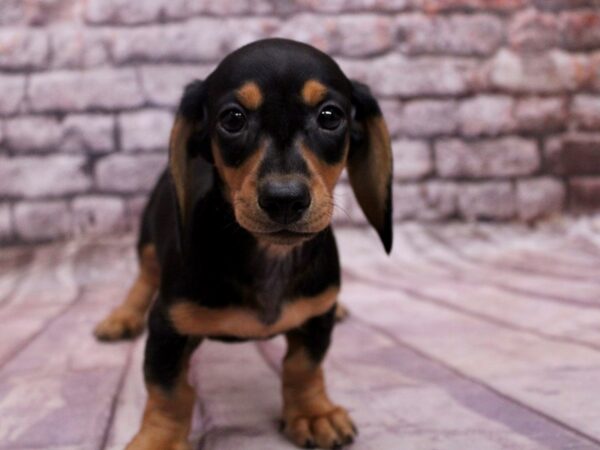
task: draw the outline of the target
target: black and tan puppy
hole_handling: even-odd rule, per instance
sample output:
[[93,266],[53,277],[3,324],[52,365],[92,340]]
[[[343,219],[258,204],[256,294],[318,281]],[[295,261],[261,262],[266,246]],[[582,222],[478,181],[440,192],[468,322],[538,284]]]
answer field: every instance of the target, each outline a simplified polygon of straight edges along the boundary
[[157,291],[159,295],[151,308],[144,371],[149,396],[140,429],[127,450],[186,450],[195,393],[186,378],[189,356],[204,337],[226,340],[264,339],[283,333],[289,346],[283,364],[283,420],[285,433],[297,446],[335,448],[352,441],[357,431],[347,412],[328,399],[321,364],[330,343],[340,279],[338,255],[330,223],[334,206],[332,192],[343,167],[347,167],[353,190],[370,223],[376,228],[388,253],[392,243],[391,212],[391,181],[392,159],[388,133],[378,105],[365,85],[350,81],[330,57],[307,45],[283,39],[271,39],[250,44],[227,56],[205,81],[194,81],[185,89],[170,138],[169,167],[156,186],[144,213],[138,247],[141,272],[124,303],[97,327],[96,334],[101,339],[119,339],[141,332],[145,313]]

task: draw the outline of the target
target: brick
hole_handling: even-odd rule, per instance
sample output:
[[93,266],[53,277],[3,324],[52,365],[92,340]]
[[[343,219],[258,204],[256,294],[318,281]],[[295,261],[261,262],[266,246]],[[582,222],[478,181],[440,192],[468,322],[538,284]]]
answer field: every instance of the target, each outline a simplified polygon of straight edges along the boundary
[[79,21],[81,16],[81,2],[72,0],[37,0],[24,2],[26,4],[25,15],[23,22],[33,26],[40,27],[44,25],[54,25],[54,24]]
[[560,16],[561,27],[560,31],[565,47],[570,50],[590,50],[600,47],[600,13],[597,9],[593,10],[572,11],[561,13]]
[[96,163],[95,172],[96,185],[101,191],[119,193],[137,193],[149,191],[154,185],[157,180],[160,173],[165,169],[167,159],[166,154],[162,155],[131,155],[113,154],[103,158]]
[[0,203],[0,243],[7,243],[12,239],[13,235],[13,229],[10,204],[6,203]]
[[416,4],[427,12],[432,13],[451,11],[467,11],[488,10],[504,12],[508,12],[519,9],[526,5],[529,0],[416,0]]
[[571,110],[573,121],[579,129],[594,131],[595,130],[600,129],[600,96],[581,94],[574,97],[572,103]]
[[126,151],[143,151],[160,150],[167,151],[170,132],[173,122],[173,115],[169,112],[158,110],[145,110],[134,112],[121,114],[118,119],[121,141],[121,148]]
[[3,0],[0,4],[0,25],[11,25],[17,23],[21,23],[25,16],[25,3],[21,0]]
[[105,115],[91,114],[76,114],[67,116],[62,123],[62,134],[60,150],[70,152],[78,152],[85,151],[91,153],[104,153],[109,152],[115,149],[114,135],[115,127],[115,121],[113,117]]
[[597,52],[592,55],[590,63],[590,86],[596,91],[600,92],[600,52]]
[[37,201],[35,202],[21,202],[16,205],[14,209],[14,217],[16,233],[19,238],[28,242],[37,242],[66,237],[71,232],[72,218],[66,201]]
[[402,135],[414,137],[427,137],[452,134],[457,128],[456,105],[455,101],[439,100],[416,100],[406,103],[403,108],[400,115],[395,119],[398,132]]
[[0,75],[0,91],[2,94],[0,97],[0,114],[6,115],[13,114],[20,110],[24,101],[25,93],[25,78],[21,76],[11,75]]
[[460,185],[458,189],[458,200],[459,210],[462,216],[468,220],[480,219],[489,220],[507,220],[513,218],[516,212],[516,200],[514,190],[510,182],[496,181],[489,181],[475,184],[468,184]]
[[281,10],[284,5],[278,4],[278,2],[271,2],[268,0],[195,0],[186,2],[186,10],[187,14],[207,14],[229,16],[247,14],[266,14]]
[[140,106],[144,100],[143,93],[136,77],[136,72],[132,69],[100,69],[88,71],[58,71],[34,75],[30,79],[29,94],[32,109],[36,111],[59,111],[64,112],[94,109],[106,109],[110,110]]
[[125,227],[126,213],[124,200],[120,198],[96,196],[85,196],[75,198],[72,203],[73,225],[74,232],[80,234],[105,234],[123,230]]
[[185,17],[186,11],[185,6],[187,2],[184,0],[148,0],[140,1],[118,0],[91,0],[86,3],[84,14],[86,21],[95,24],[121,24],[126,25],[147,23],[160,20],[164,17],[171,18]]
[[390,48],[393,40],[392,31],[392,23],[389,18],[370,14],[363,14],[359,16],[317,16],[309,14],[299,14],[285,22],[277,32],[277,36],[296,40],[308,43],[330,54],[340,54],[348,56],[364,56],[383,52]]
[[478,136],[483,135],[492,136],[513,131],[516,127],[516,123],[513,117],[514,100],[508,96],[490,95],[481,95],[476,97],[462,101],[458,110],[458,116],[459,130],[462,135],[469,136]]
[[386,123],[389,131],[392,136],[396,136],[399,135],[403,126],[402,117],[403,104],[401,101],[386,99],[379,99],[379,105]]
[[338,52],[343,55],[348,56],[367,56],[384,52],[391,48],[393,43],[392,22],[389,18],[382,16],[362,14],[359,16],[345,16],[338,18],[337,25]]
[[596,211],[600,209],[600,177],[577,177],[569,180],[569,209],[574,212],[585,212]]
[[153,106],[164,106],[175,107],[178,103],[183,92],[184,87],[190,82],[196,79],[205,79],[214,67],[211,65],[205,65],[201,66],[195,65],[162,65],[160,66],[142,66],[140,69],[142,84],[146,101]]
[[45,31],[26,28],[15,28],[0,29],[0,68],[7,69],[36,69],[44,67],[47,61],[49,50],[48,37]]
[[411,14],[409,15],[401,15],[396,22],[397,28],[397,38],[400,44],[400,50],[409,54],[477,55],[483,56],[491,54],[499,48],[504,38],[503,22],[497,17],[487,14],[441,16],[435,15]]
[[498,139],[472,142],[465,142],[455,139],[442,140],[436,143],[435,151],[438,173],[444,177],[466,177],[471,178],[504,177],[527,175],[534,173],[540,167],[540,159],[535,141],[514,137],[507,137]]
[[83,156],[61,155],[38,157],[24,157],[12,158],[0,157],[0,197],[6,196],[31,198],[48,197],[55,197],[84,192],[90,187],[91,181],[85,172],[84,168],[86,160]]
[[551,10],[555,11],[559,10],[598,6],[598,0],[533,0],[533,4],[539,9],[546,10]]
[[394,159],[394,178],[397,180],[413,180],[421,178],[431,173],[433,169],[433,163],[431,153],[427,142],[414,140],[400,139],[392,142],[393,155]]
[[567,101],[563,98],[522,97],[517,101],[514,115],[519,131],[545,133],[562,130],[566,127],[568,115]]
[[552,140],[546,143],[545,152],[549,167],[552,173],[562,175],[593,175],[600,174],[600,135],[596,134],[573,134],[564,135],[561,140]]
[[340,60],[339,63],[346,74],[353,78],[357,78],[367,83],[377,95],[391,96],[414,97],[424,95],[455,95],[464,94],[470,91],[475,80],[477,64],[474,60],[461,58],[436,58],[430,57],[408,58],[396,53],[373,60],[368,66],[362,61]]
[[450,218],[455,215],[457,210],[457,190],[455,184],[446,182],[434,181],[422,184],[396,184],[393,189],[394,201],[394,207],[393,216],[396,221],[417,219],[415,220],[434,221]]
[[146,62],[191,62],[214,61],[220,60],[224,55],[240,46],[259,39],[267,37],[275,30],[279,22],[271,18],[262,17],[249,19],[223,19],[205,18],[192,20],[182,23],[164,25],[137,27],[123,30],[115,36],[113,46],[113,57],[117,63]]
[[491,87],[515,92],[534,93],[561,93],[567,90],[574,90],[586,83],[589,77],[589,61],[585,55],[570,54],[557,50],[544,53],[522,54],[520,55],[504,49],[499,51],[492,61],[489,70],[489,74]]
[[307,8],[313,11],[335,13],[351,11],[400,11],[409,7],[414,2],[411,0],[331,0],[325,2],[321,0],[296,0],[296,3],[302,8]]
[[518,215],[521,220],[530,221],[557,215],[563,210],[566,195],[564,182],[548,177],[540,178],[517,181],[516,190],[517,205]]
[[519,51],[537,51],[560,46],[562,41],[558,17],[556,14],[545,13],[533,8],[531,8],[514,15],[508,27],[508,42],[511,47]]
[[50,40],[51,54],[52,52],[51,66],[54,68],[65,68],[69,69],[84,68],[90,68],[106,64],[110,61],[109,46],[111,42],[111,32],[108,30],[96,30],[80,26],[60,25],[51,28]]
[[23,116],[11,119],[5,121],[5,133],[6,145],[13,150],[20,152],[30,152],[55,151],[60,141],[62,132],[60,123],[57,119],[49,117]]
[[6,145],[13,150],[20,152],[46,152],[59,150],[68,151],[90,151],[94,153],[101,153],[114,149],[113,137],[114,133],[114,119],[108,116],[92,115],[69,115],[61,122],[54,117],[32,116],[23,116],[6,120],[5,124],[6,138]]

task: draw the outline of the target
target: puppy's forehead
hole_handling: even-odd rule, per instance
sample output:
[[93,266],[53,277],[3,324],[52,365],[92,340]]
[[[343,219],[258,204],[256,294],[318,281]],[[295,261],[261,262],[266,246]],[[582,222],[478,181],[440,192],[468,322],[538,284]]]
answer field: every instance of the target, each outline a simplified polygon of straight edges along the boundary
[[258,93],[267,98],[277,94],[284,95],[303,93],[306,84],[310,83],[313,100],[318,90],[315,81],[325,88],[333,89],[342,95],[350,95],[351,84],[336,63],[326,54],[308,45],[284,39],[268,39],[250,44],[235,51],[224,59],[207,80],[211,94],[219,95],[234,91],[242,91],[242,96],[255,101]]

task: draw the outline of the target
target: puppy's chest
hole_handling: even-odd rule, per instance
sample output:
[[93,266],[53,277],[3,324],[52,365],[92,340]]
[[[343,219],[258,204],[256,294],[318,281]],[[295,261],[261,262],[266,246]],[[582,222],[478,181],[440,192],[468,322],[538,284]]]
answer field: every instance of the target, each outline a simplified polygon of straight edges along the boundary
[[280,316],[285,303],[293,300],[297,295],[295,288],[302,276],[302,269],[290,259],[268,261],[262,261],[254,266],[251,277],[243,286],[241,295],[244,306],[254,310],[261,321],[267,325],[275,323]]
[[201,300],[181,299],[170,308],[171,320],[179,332],[186,334],[212,337],[259,338],[266,338],[299,326],[312,317],[323,314],[335,304],[338,287],[327,289],[315,296],[301,296],[296,287],[302,283],[303,269],[289,261],[276,261],[272,263],[256,264],[250,276],[230,282],[226,292],[221,293],[229,297],[221,302],[212,301],[210,305]]

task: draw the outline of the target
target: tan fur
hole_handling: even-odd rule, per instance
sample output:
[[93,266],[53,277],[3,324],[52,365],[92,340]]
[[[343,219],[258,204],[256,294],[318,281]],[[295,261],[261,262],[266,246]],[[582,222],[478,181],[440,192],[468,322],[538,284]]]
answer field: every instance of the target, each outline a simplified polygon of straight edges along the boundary
[[323,161],[311,150],[302,142],[300,145],[302,155],[308,167],[310,175],[310,188],[312,199],[312,204],[307,215],[307,221],[311,223],[311,227],[318,231],[324,228],[330,223],[333,212],[333,191],[346,162],[346,156],[348,152],[348,145],[345,146],[344,155],[338,164],[330,165]]
[[256,110],[260,107],[263,102],[263,96],[261,91],[258,85],[254,82],[245,82],[236,92],[236,97],[241,104],[246,108],[250,110]]
[[301,91],[302,100],[309,106],[315,106],[324,99],[327,93],[327,88],[320,82],[314,79],[310,79],[304,83],[303,87]]
[[187,355],[184,366],[179,375],[173,388],[167,391],[158,386],[147,384],[148,397],[145,408],[141,426],[139,431],[125,450],[192,450],[187,441],[189,434],[195,396],[194,390],[187,381],[187,374],[189,355]]
[[287,336],[288,344],[288,350],[283,364],[282,383],[284,432],[295,443],[300,446],[305,446],[312,443],[322,448],[331,448],[337,445],[351,442],[355,435],[355,428],[347,412],[342,408],[332,403],[327,394],[322,368],[311,359],[306,350],[294,337]]
[[146,313],[159,286],[160,278],[160,270],[154,245],[149,244],[142,249],[140,256],[140,270],[123,303],[111,311],[109,315],[95,327],[94,334],[98,339],[109,341],[134,337],[140,334],[144,327]]
[[245,228],[251,231],[263,232],[266,222],[258,205],[257,198],[258,171],[265,154],[266,148],[266,144],[264,141],[259,148],[239,167],[235,168],[226,166],[223,161],[217,144],[213,142],[212,149],[213,156],[217,170],[225,186],[225,195],[232,204],[236,220]]
[[189,164],[187,150],[187,144],[193,132],[194,125],[184,118],[178,115],[175,120],[174,124],[171,131],[169,147],[169,168],[174,184],[177,198],[180,210],[180,214],[182,223],[186,222],[190,206],[188,203],[189,178],[188,169]]
[[295,299],[283,307],[280,317],[275,323],[267,325],[262,322],[253,310],[239,307],[231,308],[207,308],[188,301],[183,300],[171,307],[169,314],[175,329],[181,334],[197,336],[234,336],[242,338],[266,338],[300,326],[308,319],[325,313],[335,304],[338,292],[338,287],[331,287],[315,297]]
[[392,172],[392,156],[390,139],[386,124],[382,117],[377,117],[366,121],[365,125],[369,141],[369,148],[364,158],[357,156],[348,160],[348,174],[354,192],[360,205],[369,221],[379,230],[384,226],[384,215],[387,204],[388,196],[387,188]]

